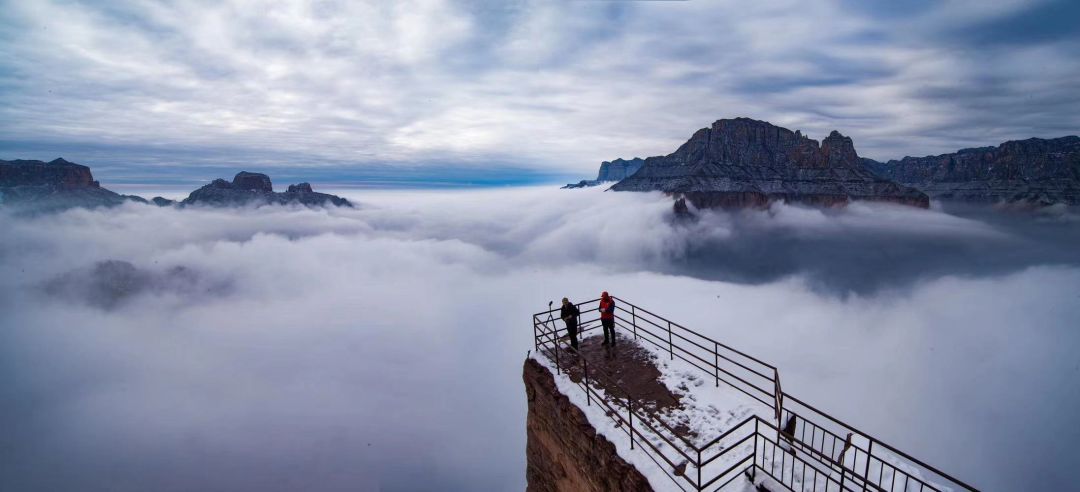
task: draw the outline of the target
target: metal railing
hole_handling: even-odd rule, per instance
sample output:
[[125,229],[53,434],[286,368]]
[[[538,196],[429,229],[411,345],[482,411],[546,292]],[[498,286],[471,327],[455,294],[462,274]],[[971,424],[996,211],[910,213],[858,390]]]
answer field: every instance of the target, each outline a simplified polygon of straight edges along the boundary
[[[896,491],[911,492],[963,490],[976,491],[973,487],[849,425],[783,391],[777,367],[616,297],[615,328],[624,334],[691,365],[714,381],[717,388],[723,383],[767,407],[775,422],[752,415],[701,446],[697,444],[651,409],[638,403],[631,392],[603,370],[589,367],[587,360],[559,343],[565,331],[555,309],[533,314],[534,348],[554,361],[557,373],[568,372],[573,382],[585,391],[587,405],[599,404],[629,438],[631,449],[640,449],[683,490],[719,490],[743,474],[756,478],[759,473],[793,491]],[[579,336],[600,329],[598,299],[576,304],[580,311]],[[603,388],[594,383],[598,377],[604,380]],[[694,436],[699,443],[706,436]]]

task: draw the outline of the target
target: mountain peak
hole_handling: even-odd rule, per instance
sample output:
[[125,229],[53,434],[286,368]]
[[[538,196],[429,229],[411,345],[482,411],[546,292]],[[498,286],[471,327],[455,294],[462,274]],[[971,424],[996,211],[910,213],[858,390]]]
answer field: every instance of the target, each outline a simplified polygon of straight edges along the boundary
[[928,206],[928,197],[918,191],[875,176],[861,165],[851,138],[834,131],[820,143],[797,132],[763,121],[747,118],[719,119],[709,128],[700,130],[674,152],[666,156],[649,158],[638,172],[611,187],[615,191],[663,191],[676,196],[684,196],[697,207],[762,205],[774,200],[793,201],[823,205],[831,205],[856,200],[890,201],[922,207]]

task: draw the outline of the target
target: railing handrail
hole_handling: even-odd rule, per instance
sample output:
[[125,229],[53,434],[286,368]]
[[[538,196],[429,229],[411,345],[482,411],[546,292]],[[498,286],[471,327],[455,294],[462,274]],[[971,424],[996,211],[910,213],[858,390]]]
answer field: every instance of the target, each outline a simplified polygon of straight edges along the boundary
[[[973,491],[977,489],[902,451],[822,411],[798,398],[780,390],[779,381],[779,372],[777,368],[759,359],[681,325],[616,296],[611,296],[616,302],[617,310],[633,316],[630,322],[616,314],[616,318],[624,323],[631,323],[636,337],[639,330],[665,343],[666,347],[654,341],[643,338],[658,347],[670,351],[673,359],[676,355],[674,351],[677,348],[683,353],[714,369],[710,375],[740,391],[769,406],[769,404],[728,380],[726,376],[734,378],[748,388],[768,394],[766,390],[737,376],[719,365],[720,358],[754,375],[774,384],[776,390],[772,395],[774,402],[772,409],[777,413],[777,423],[769,422],[754,414],[726,431],[719,437],[700,447],[681,436],[654,413],[644,408],[646,416],[659,423],[692,451],[697,453],[697,460],[693,459],[639,416],[638,420],[679,454],[698,469],[698,483],[694,484],[688,477],[684,477],[700,490],[703,486],[708,486],[729,473],[737,466],[745,462],[746,458],[737,461],[734,465],[703,485],[701,481],[701,468],[719,457],[732,451],[751,437],[755,438],[754,463],[745,470],[757,468],[766,471],[757,462],[757,435],[759,435],[779,447],[781,438],[793,445],[797,444],[818,463],[832,471],[863,482],[862,487],[873,486],[881,490],[886,490],[870,482],[869,464],[871,459],[880,462],[879,473],[879,482],[882,477],[884,466],[888,465],[894,477],[899,473],[936,490],[936,486],[928,482],[922,476],[916,476],[892,463],[885,463],[885,456],[876,455],[872,452],[875,446],[883,447],[896,457],[905,460],[919,468],[932,473],[956,486]],[[814,433],[820,429],[823,437],[822,445],[824,448],[824,437],[826,433],[833,438],[833,446],[829,454],[817,449],[812,441],[808,444],[800,439],[781,430],[780,418],[786,410],[783,404],[790,399],[794,403],[831,422],[845,431],[859,435],[867,440],[868,450],[850,442],[850,435],[847,446],[856,450],[853,454],[852,468],[848,468],[841,462],[837,462],[831,453],[835,452],[836,441],[840,436],[809,419],[804,414],[787,411],[789,415],[813,426]],[[701,457],[702,452],[721,442],[752,419],[757,419],[758,423],[764,423],[768,429],[776,431],[776,440],[761,434],[756,422],[754,433],[706,460]],[[546,327],[549,320],[542,318],[562,309],[556,308],[534,314],[534,341],[538,350],[541,345],[540,339],[545,338],[544,347],[549,340],[554,349],[556,366],[559,365],[558,349],[559,330],[558,324],[554,323],[550,330]],[[730,352],[771,370],[775,376],[769,377],[739,362],[719,353],[720,347]],[[668,336],[666,340],[649,330],[636,324],[638,318],[661,330],[666,328],[642,316],[641,312],[667,324]],[[703,351],[712,353],[716,359],[715,363],[707,361],[681,345],[674,342],[673,335]],[[672,331],[672,328],[677,328],[700,338],[714,345],[711,349]],[[601,301],[599,298],[575,304],[582,315],[600,310],[598,307],[584,310],[580,307]],[[865,455],[865,470],[863,474],[854,469],[860,451]],[[644,441],[668,464],[674,466],[673,462],[650,442]],[[631,393],[616,382],[608,375],[609,382],[626,395],[629,403]],[[702,371],[708,371],[679,354],[680,359]],[[629,432],[633,443],[633,432],[643,435],[630,424]],[[592,319],[580,323],[581,327],[598,320],[599,314],[597,319]],[[617,327],[630,331],[631,329],[620,323],[615,323]],[[590,392],[587,378],[584,383],[586,392]],[[629,408],[629,416],[633,416],[635,408]],[[593,326],[582,332],[594,330],[599,327]],[[821,471],[811,464],[810,468],[817,472]],[[544,326],[542,335],[536,330]],[[632,307],[628,311],[624,305]],[[615,398],[616,405],[621,403]],[[621,416],[617,420],[624,421]],[[844,451],[839,454],[843,457]],[[722,379],[721,372],[725,375]],[[815,474],[815,486],[817,478]]]
[[723,343],[685,327],[677,323],[655,314],[639,306],[633,304],[621,298],[614,296],[611,297],[628,305],[634,306],[635,309],[643,311],[655,317],[671,323],[671,325],[682,329],[714,343],[729,350],[756,362],[770,369],[776,369],[776,367],[761,360],[731,347]]

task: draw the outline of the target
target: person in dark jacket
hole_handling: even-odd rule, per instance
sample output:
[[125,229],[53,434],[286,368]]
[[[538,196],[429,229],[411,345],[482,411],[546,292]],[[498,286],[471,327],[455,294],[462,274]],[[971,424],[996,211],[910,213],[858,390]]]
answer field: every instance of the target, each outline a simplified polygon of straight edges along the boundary
[[601,323],[603,328],[604,336],[604,340],[603,345],[608,345],[615,346],[615,330],[614,326],[615,308],[615,302],[606,291],[602,293],[599,306]]
[[568,335],[570,339],[571,345],[574,349],[578,348],[577,332],[578,324],[578,317],[580,314],[578,307],[570,302],[567,298],[563,298],[560,312],[560,316],[565,322]]

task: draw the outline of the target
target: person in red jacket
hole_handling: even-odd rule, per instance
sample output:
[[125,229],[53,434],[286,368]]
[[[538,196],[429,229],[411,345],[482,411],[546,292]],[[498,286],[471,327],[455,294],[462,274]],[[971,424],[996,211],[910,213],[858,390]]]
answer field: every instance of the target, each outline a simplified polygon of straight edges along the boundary
[[604,340],[603,345],[608,345],[615,346],[615,330],[614,326],[615,308],[615,302],[606,291],[601,294],[601,298],[599,306],[601,323],[603,328],[604,336]]

